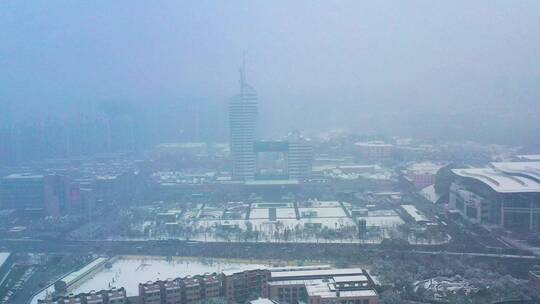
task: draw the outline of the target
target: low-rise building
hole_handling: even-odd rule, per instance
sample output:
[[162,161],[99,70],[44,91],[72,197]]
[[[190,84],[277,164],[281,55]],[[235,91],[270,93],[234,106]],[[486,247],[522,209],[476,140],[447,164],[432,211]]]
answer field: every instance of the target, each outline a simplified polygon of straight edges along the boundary
[[142,304],[162,304],[162,287],[163,281],[157,281],[155,282],[151,282],[143,283],[139,284],[139,298]]
[[359,142],[355,143],[355,146],[359,160],[364,162],[383,161],[388,160],[392,158],[394,153],[394,145],[380,141],[371,141],[367,142]]
[[64,176],[55,174],[47,175],[25,174],[12,174],[3,178],[0,182],[0,208],[5,209],[12,209],[25,211],[28,210],[34,210],[44,215],[57,216],[66,214],[71,209],[71,184],[68,178]]
[[255,270],[239,271],[224,271],[222,274],[222,280],[224,295],[227,300],[239,303],[243,303],[253,295],[267,297],[267,283],[270,277],[270,271],[267,269],[253,269]]
[[335,304],[333,303],[358,304],[379,304],[379,299],[374,282],[365,270],[352,268],[350,269],[332,269],[291,271],[279,273],[274,271],[268,284],[268,297],[284,303]]
[[540,288],[540,270],[536,269],[529,271],[529,284],[534,287],[536,288]]
[[114,288],[115,289],[107,290],[105,291],[106,297],[108,301],[107,304],[124,304],[128,303],[125,290],[122,288],[118,289]]
[[439,169],[443,168],[443,165],[430,162],[421,162],[419,163],[414,163],[408,166],[404,172],[404,176],[407,180],[413,184],[416,189],[422,189],[435,183],[436,175]]
[[291,303],[307,302],[308,298],[306,288],[306,280],[284,280],[282,281],[268,282],[268,296],[272,299],[276,299],[280,302]]
[[202,291],[201,285],[198,279],[191,277],[187,277],[182,279],[182,283],[184,290],[184,303],[189,304],[197,303],[201,298],[201,289]]
[[128,304],[125,288],[113,288],[108,290],[94,291],[87,293],[83,293],[76,295],[71,294],[66,296],[61,296],[50,299],[42,300],[38,300],[38,304]]
[[207,274],[203,275],[191,276],[181,278],[170,279],[165,281],[158,281],[139,284],[139,299],[142,304],[194,304],[206,299],[217,298],[221,296],[221,282],[218,275],[214,274]]
[[451,209],[456,210],[465,218],[477,223],[497,226],[517,232],[524,233],[540,233],[540,162],[493,162],[489,167],[477,168],[451,169],[456,178],[451,185],[450,190],[449,204]]
[[183,297],[182,292],[183,292],[183,288],[181,280],[167,280],[162,283],[162,288],[161,292],[162,296],[162,302],[168,304],[179,304],[183,303],[182,300]]
[[[341,277],[341,281],[336,280],[336,278],[330,279],[311,280],[306,283],[306,290],[309,304],[378,304],[379,300],[378,293],[365,282],[364,282],[362,277],[350,276],[352,277]],[[346,282],[342,280],[348,280]]]
[[205,275],[200,277],[200,281],[202,284],[202,294],[201,296],[203,299],[216,298],[221,296],[221,283],[220,278],[217,274],[213,274],[211,275]]

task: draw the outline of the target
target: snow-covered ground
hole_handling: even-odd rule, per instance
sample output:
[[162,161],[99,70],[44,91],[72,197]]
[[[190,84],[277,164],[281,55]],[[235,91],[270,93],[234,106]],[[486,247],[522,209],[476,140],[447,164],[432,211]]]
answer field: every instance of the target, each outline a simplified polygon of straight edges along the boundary
[[111,268],[102,268],[100,271],[85,279],[83,283],[76,287],[72,292],[76,294],[93,290],[100,290],[115,287],[124,287],[129,297],[138,293],[138,284],[149,281],[161,280],[192,275],[216,272],[220,272],[224,270],[239,270],[256,267],[265,267],[264,265],[232,263],[221,260],[195,260],[176,258],[169,260],[162,258],[140,256],[116,257],[112,262]]
[[305,212],[315,212],[317,217],[320,218],[328,218],[347,217],[343,209],[339,206],[340,207],[317,207],[303,208],[299,208],[299,211],[301,215]]
[[277,208],[276,211],[276,215],[278,219],[289,218],[297,219],[296,218],[295,208]]
[[269,210],[266,208],[258,208],[256,209],[252,209],[250,213],[250,219],[266,219],[266,221],[269,217]]
[[[121,256],[110,259],[110,268],[104,267],[105,264],[96,271],[78,278],[79,282],[69,289],[70,293],[76,294],[93,290],[97,291],[114,287],[124,287],[128,296],[133,296],[138,294],[138,284],[150,281],[161,280],[192,275],[216,272],[221,272],[225,270],[242,270],[268,267],[262,264],[251,264],[247,263],[231,262],[221,259],[196,259],[177,257],[167,259],[163,257],[135,256]],[[55,287],[51,286],[35,297],[30,304],[37,304],[37,300],[45,297],[47,293],[53,291]],[[76,274],[82,271],[78,271],[67,276],[71,278]],[[85,266],[83,269],[89,268]]]
[[476,292],[480,290],[468,281],[457,276],[451,278],[441,277],[433,278],[425,280],[414,282],[414,289],[416,293],[421,286],[423,289],[432,291],[435,299],[443,300],[447,300],[450,294],[454,294],[458,292],[464,292],[466,295],[472,292]]

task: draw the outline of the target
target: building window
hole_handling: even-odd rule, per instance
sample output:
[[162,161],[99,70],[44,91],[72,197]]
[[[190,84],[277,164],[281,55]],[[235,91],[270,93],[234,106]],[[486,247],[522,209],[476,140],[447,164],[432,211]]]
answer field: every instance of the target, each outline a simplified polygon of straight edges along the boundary
[[466,214],[468,218],[471,218],[476,219],[478,214],[477,209],[473,207],[467,206],[466,209]]

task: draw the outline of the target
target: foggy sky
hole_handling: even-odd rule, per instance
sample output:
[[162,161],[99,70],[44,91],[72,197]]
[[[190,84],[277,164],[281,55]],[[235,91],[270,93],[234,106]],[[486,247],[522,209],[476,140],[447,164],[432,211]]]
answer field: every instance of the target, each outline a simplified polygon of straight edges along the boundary
[[[238,70],[244,49],[247,54],[247,80],[258,90],[262,125],[268,135],[290,129],[323,130],[346,128],[368,132],[413,130],[424,132],[431,126],[442,132],[450,125],[459,125],[466,119],[494,114],[481,123],[497,125],[501,114],[508,125],[521,124],[520,132],[538,123],[540,94],[540,1],[534,1],[263,1],[107,1],[1,1],[0,6],[0,100],[14,104],[20,113],[31,113],[40,108],[40,113],[56,113],[96,101],[118,100],[147,105],[184,100],[211,100],[216,105],[224,105],[238,90]],[[445,121],[437,126],[426,123],[431,118]],[[460,117],[454,121],[448,114]]]

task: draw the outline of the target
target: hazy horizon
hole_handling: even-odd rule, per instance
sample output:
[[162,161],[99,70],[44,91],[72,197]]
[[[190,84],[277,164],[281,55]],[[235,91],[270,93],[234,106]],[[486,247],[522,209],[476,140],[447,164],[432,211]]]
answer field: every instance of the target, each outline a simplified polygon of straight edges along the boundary
[[[101,103],[120,103],[138,109],[167,109],[168,105],[193,103],[217,117],[225,110],[229,98],[238,92],[238,68],[245,50],[247,61],[247,80],[259,93],[260,127],[264,136],[277,136],[292,128],[313,132],[341,129],[356,133],[447,138],[462,137],[496,142],[539,143],[538,135],[527,132],[540,120],[540,111],[537,105],[540,95],[540,3],[535,1],[454,1],[446,3],[426,1],[381,3],[348,1],[330,2],[298,1],[185,2],[97,1],[90,2],[50,1],[21,2],[12,1],[0,3],[0,69],[0,102],[11,103],[17,118],[71,116]],[[226,115],[205,124],[226,124]]]

